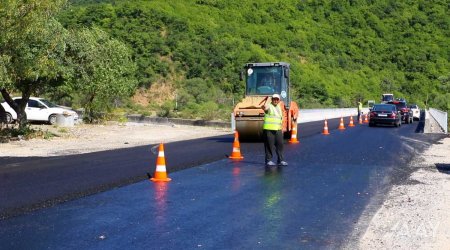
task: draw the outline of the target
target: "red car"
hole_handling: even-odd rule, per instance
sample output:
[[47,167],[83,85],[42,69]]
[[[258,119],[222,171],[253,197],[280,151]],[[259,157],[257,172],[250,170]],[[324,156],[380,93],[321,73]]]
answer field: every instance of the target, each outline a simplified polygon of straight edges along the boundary
[[387,102],[387,104],[394,104],[401,113],[402,117],[402,121],[407,124],[412,123],[413,121],[413,116],[412,112],[408,106],[407,107],[406,101],[389,101],[391,102]]

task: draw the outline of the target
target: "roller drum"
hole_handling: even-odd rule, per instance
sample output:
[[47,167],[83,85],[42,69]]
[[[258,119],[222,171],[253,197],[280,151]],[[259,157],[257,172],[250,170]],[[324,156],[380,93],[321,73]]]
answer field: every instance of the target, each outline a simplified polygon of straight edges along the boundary
[[236,130],[238,131],[240,140],[252,141],[257,141],[262,140],[263,128],[263,120],[259,118],[260,119],[244,119],[236,120]]

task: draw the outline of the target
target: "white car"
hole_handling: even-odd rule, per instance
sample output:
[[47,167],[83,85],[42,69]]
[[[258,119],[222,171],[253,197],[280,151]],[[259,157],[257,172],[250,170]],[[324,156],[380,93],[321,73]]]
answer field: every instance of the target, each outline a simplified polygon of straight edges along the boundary
[[412,105],[409,106],[409,107],[413,114],[413,119],[421,120],[420,119],[420,109],[418,105],[414,104]]
[[[74,116],[74,122],[78,121],[78,114],[73,110],[56,105],[47,100],[42,98],[30,97],[26,106],[25,111],[27,116],[27,120],[32,121],[36,121],[47,122],[51,124],[55,124],[57,115],[61,114]],[[17,120],[17,115],[15,111],[5,102],[1,103],[6,112],[7,123],[11,123]],[[16,97],[12,99],[17,103],[22,99],[20,97]]]

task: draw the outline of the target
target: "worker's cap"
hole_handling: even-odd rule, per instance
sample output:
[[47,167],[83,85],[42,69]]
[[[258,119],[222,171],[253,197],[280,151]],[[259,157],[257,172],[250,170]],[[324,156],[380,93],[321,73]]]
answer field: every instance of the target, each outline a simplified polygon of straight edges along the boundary
[[280,95],[278,94],[273,94],[272,97],[272,99],[280,99]]

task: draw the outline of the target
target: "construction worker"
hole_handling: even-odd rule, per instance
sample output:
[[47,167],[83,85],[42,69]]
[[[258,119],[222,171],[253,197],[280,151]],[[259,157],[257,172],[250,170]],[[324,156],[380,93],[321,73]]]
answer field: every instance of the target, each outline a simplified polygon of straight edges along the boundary
[[362,105],[361,101],[358,101],[358,120],[360,120],[360,117],[362,113]]
[[283,154],[283,143],[282,120],[282,110],[279,104],[280,100],[280,94],[273,94],[271,99],[271,103],[262,105],[265,112],[263,130],[264,143],[265,151],[265,162],[266,166],[275,166],[276,164],[272,161],[274,148],[277,155],[277,164],[280,166],[286,166],[288,165],[286,161],[284,161]]

